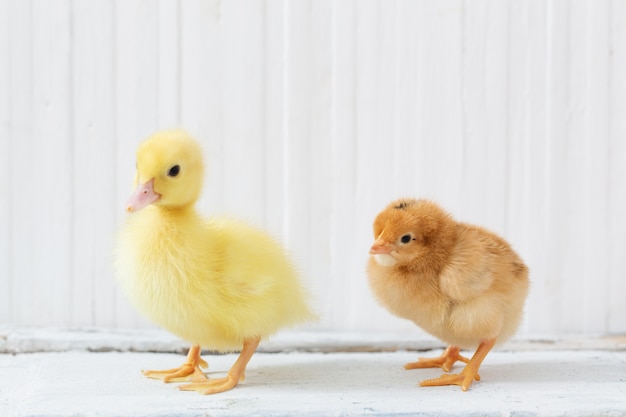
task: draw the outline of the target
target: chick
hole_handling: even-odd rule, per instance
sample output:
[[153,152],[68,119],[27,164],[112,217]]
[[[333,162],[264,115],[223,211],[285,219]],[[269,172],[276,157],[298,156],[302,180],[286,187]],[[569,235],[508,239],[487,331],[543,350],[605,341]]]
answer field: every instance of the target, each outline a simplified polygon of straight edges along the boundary
[[[147,139],[138,149],[135,182],[136,187],[127,204],[126,210],[131,214],[117,237],[116,266],[118,279],[127,297],[136,308],[153,321],[193,345],[184,364],[178,368],[159,371],[144,371],[145,376],[161,379],[165,382],[187,380],[194,383],[181,386],[182,390],[195,390],[205,394],[221,392],[234,388],[244,377],[246,366],[261,340],[283,327],[304,322],[314,317],[308,305],[307,296],[284,249],[265,232],[229,218],[202,218],[196,210],[195,204],[201,192],[204,168],[200,146],[182,130],[160,132]],[[201,346],[217,351],[231,351],[243,347],[237,360],[225,378],[209,380],[201,369],[208,365],[200,356]]]
[[[495,344],[504,342],[512,336],[520,323],[529,285],[527,267],[506,241],[494,234],[480,227],[456,221],[436,204],[427,200],[401,199],[391,203],[376,217],[373,228],[375,241],[370,250],[370,257],[367,268],[370,286],[378,301],[393,314],[408,319],[449,345],[440,357],[432,359],[420,358],[417,362],[406,364],[405,369],[440,367],[447,373],[456,361],[466,362],[466,367],[458,374],[443,374],[440,378],[422,381],[421,386],[460,385],[465,392],[474,379],[479,380],[478,370],[485,357]],[[470,360],[460,355],[460,348],[476,348],[476,352]]]

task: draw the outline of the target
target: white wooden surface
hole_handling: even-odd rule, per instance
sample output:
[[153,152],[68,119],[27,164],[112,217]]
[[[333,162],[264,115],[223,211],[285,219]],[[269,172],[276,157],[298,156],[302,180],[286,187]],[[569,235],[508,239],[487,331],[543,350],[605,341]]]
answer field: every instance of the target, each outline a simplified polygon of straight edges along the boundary
[[0,322],[15,325],[147,327],[117,292],[109,262],[114,233],[124,218],[122,205],[131,188],[135,146],[145,137],[160,128],[183,126],[203,143],[210,172],[201,205],[205,213],[232,213],[267,227],[291,249],[323,317],[313,330],[420,332],[378,307],[370,295],[364,271],[374,215],[392,199],[408,195],[435,198],[460,219],[484,225],[508,238],[531,267],[532,288],[522,333],[626,333],[626,0],[485,1],[320,0],[210,1],[180,0],[140,1],[0,0]]
[[[90,416],[108,417],[131,416],[159,416],[196,417],[201,415],[237,417],[291,415],[310,417],[325,415],[391,417],[416,415],[425,417],[506,416],[567,416],[574,417],[601,416],[626,417],[626,389],[623,376],[626,371],[626,352],[560,351],[493,351],[481,366],[481,380],[473,383],[467,393],[456,386],[426,388],[417,386],[418,381],[441,376],[441,369],[403,370],[402,364],[416,359],[417,353],[404,351],[371,353],[255,353],[247,368],[245,381],[232,390],[208,397],[197,393],[179,391],[180,383],[167,383],[145,378],[138,370],[179,366],[184,359],[181,355],[125,352],[91,353],[87,352],[37,353],[26,355],[0,355],[0,367],[3,373],[0,382],[0,412],[3,416],[20,417],[54,416],[59,417]],[[236,358],[236,354],[203,356],[210,364],[209,378],[223,377]],[[441,350],[422,353],[427,356],[439,355]],[[452,372],[459,372],[462,368],[457,365]]]

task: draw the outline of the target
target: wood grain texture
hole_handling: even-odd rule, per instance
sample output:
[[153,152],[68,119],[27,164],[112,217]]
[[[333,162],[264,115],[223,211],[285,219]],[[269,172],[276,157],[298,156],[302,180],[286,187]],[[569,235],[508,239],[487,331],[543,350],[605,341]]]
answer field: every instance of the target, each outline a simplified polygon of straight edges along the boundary
[[608,210],[607,216],[609,229],[607,239],[608,247],[604,247],[608,254],[609,264],[608,283],[603,284],[608,288],[609,297],[608,316],[608,331],[613,332],[623,332],[624,323],[622,318],[626,316],[626,303],[622,302],[622,295],[626,293],[626,281],[623,277],[626,269],[626,258],[623,253],[626,246],[626,223],[621,215],[626,212],[626,149],[626,79],[621,68],[626,68],[626,19],[622,18],[626,12],[626,2],[614,0],[609,2],[609,49],[610,53],[608,67],[609,94],[607,98],[608,104],[608,129],[609,141],[607,150],[609,162],[607,206]]
[[262,2],[179,0],[139,1],[0,0],[0,145],[0,322],[22,325],[149,327],[128,305],[117,289],[110,262],[115,232],[124,219],[123,204],[131,190],[135,150],[139,142],[157,129],[182,126],[202,142],[208,167],[200,208],[206,213],[229,213],[267,228],[288,247],[314,297],[321,319],[312,330],[420,332],[411,323],[394,318],[376,304],[366,283],[365,268],[373,218],[393,197],[410,196],[434,198],[461,220],[482,224],[507,238],[530,265],[532,286],[522,331],[527,334],[626,333],[626,260],[626,220],[626,4],[623,0],[479,1],[340,0],[308,1],[266,0]]
[[[12,316],[12,299],[11,294],[12,290],[11,245],[11,208],[8,197],[11,191],[11,143],[8,139],[10,130],[10,65],[0,65],[0,139],[0,176],[0,212],[0,312],[0,316],[6,319]],[[0,0],[0,27],[5,28],[5,36],[0,36],[0,58],[4,63],[8,63],[10,59],[10,46],[8,34],[9,20],[9,0]]]
[[27,184],[34,184],[36,177],[32,150],[34,141],[33,102],[32,32],[31,2],[9,2],[9,12],[10,18],[7,32],[9,47],[8,61],[9,69],[9,129],[7,137],[2,140],[9,140],[10,157],[9,168],[11,172],[18,172],[20,175],[11,175],[8,199],[3,199],[3,204],[8,204],[10,231],[1,237],[8,240],[10,269],[9,287],[3,290],[9,293],[11,309],[8,320],[16,322],[27,322],[29,319],[20,304],[28,300],[32,302],[28,288],[43,278],[34,276],[34,259],[32,254],[35,214],[35,193],[25,193],[23,187]]

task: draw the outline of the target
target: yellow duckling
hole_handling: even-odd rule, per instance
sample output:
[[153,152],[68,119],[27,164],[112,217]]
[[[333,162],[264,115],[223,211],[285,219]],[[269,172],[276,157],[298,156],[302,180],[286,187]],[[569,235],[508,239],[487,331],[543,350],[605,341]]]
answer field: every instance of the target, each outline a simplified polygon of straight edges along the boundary
[[[246,367],[261,339],[286,326],[301,323],[313,317],[306,300],[306,294],[283,248],[264,232],[246,224],[226,218],[205,219],[196,212],[195,204],[201,192],[204,170],[200,146],[182,130],[160,132],[147,139],[138,149],[134,192],[129,199],[126,209],[131,215],[119,234],[116,251],[116,264],[119,281],[130,302],[143,314],[172,333],[193,344],[182,367],[160,371],[144,371],[145,376],[170,381],[190,380],[195,382],[179,387],[184,390],[194,390],[207,394],[221,392],[234,388],[244,377]],[[201,346],[217,351],[230,351],[243,347],[239,357],[225,378],[209,380],[201,370],[208,365],[200,356]]]

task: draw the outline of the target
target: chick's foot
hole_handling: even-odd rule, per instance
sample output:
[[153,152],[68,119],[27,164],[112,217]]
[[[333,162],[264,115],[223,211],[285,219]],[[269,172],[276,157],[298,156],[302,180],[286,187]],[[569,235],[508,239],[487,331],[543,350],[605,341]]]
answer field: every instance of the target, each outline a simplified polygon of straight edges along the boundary
[[237,386],[239,382],[244,380],[246,367],[248,363],[255,351],[260,341],[260,337],[255,337],[244,341],[243,348],[237,360],[228,373],[227,377],[208,380],[201,382],[197,382],[180,386],[178,389],[188,391],[196,391],[205,395],[218,393],[227,391]]
[[162,370],[152,370],[142,371],[145,376],[155,379],[160,379],[164,382],[175,382],[190,381],[199,382],[208,381],[208,379],[201,368],[208,368],[208,363],[200,357],[200,353],[201,349],[199,345],[193,345],[190,349],[186,360],[184,364],[177,368]]
[[478,374],[478,370],[482,362],[488,353],[495,344],[495,338],[487,341],[482,342],[477,349],[472,358],[463,370],[458,374],[444,374],[439,378],[422,381],[419,385],[425,387],[430,386],[460,385],[463,391],[467,391],[473,380],[480,380],[480,376]]
[[455,346],[448,346],[442,355],[436,358],[421,358],[416,362],[412,362],[405,364],[404,368],[408,370],[422,368],[432,368],[437,367],[442,368],[445,372],[449,372],[456,361],[461,361],[467,364],[471,361],[460,354],[460,348]]
[[462,387],[463,391],[467,391],[467,390],[474,379],[478,381],[481,377],[476,373],[471,373],[466,366],[462,372],[458,374],[443,374],[441,377],[420,382],[420,386],[425,387],[435,386],[458,385]]

